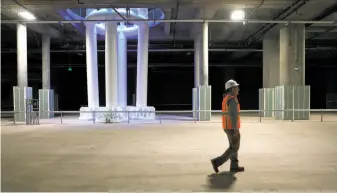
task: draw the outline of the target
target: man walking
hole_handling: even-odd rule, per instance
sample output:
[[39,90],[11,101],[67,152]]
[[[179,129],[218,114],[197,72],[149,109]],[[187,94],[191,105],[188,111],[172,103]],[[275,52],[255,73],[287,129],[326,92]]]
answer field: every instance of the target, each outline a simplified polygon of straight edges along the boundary
[[218,168],[230,159],[231,163],[230,164],[230,172],[240,172],[244,171],[244,167],[239,167],[238,155],[238,151],[240,146],[240,131],[239,133],[240,125],[240,105],[237,98],[239,91],[239,85],[236,81],[232,80],[228,80],[225,85],[225,88],[228,94],[224,98],[222,104],[222,126],[224,131],[227,135],[229,143],[229,148],[220,156],[211,160],[211,163],[215,172],[217,173],[219,172]]

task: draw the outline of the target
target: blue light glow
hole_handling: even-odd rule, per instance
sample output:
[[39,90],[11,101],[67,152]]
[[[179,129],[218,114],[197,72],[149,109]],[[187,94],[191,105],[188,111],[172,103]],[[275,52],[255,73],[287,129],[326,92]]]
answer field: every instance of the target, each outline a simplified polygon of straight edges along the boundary
[[[111,19],[122,20],[118,23],[120,23],[124,20],[118,15],[121,14],[125,19],[127,16],[127,12],[125,8],[117,8],[118,14],[113,9],[109,8],[104,8],[98,9],[88,8],[86,9],[67,9],[64,11],[58,13],[66,20],[100,20]],[[129,19],[150,19],[154,21],[148,21],[149,27],[153,27],[161,23],[154,20],[165,19],[165,15],[162,10],[158,8],[154,9],[142,8],[131,8],[129,12]],[[117,31],[119,32],[123,31],[127,37],[136,36],[138,31],[138,27],[137,23],[132,23],[128,22],[127,25],[123,24],[118,25]],[[97,34],[105,35],[105,22],[100,22],[96,24],[97,30]],[[78,27],[74,25],[76,28]],[[86,17],[83,16],[86,15]]]

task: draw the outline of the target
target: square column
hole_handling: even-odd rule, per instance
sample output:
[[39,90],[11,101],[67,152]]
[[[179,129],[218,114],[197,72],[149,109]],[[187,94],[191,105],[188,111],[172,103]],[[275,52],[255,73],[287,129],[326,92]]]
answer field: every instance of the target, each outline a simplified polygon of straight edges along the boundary
[[305,85],[305,24],[289,24],[289,26],[280,29],[280,85]]
[[[305,28],[304,24],[289,24],[289,25],[280,29],[279,33],[275,34],[270,34],[265,37],[263,41],[263,89],[260,89],[260,109],[266,111],[262,115],[269,117],[274,115],[277,119],[290,120],[306,120],[310,118],[310,113],[307,111],[298,111],[303,109],[310,110],[310,86],[305,86]],[[275,113],[274,110],[280,110]]]
[[50,83],[50,36],[46,34],[43,34],[42,39],[42,89],[39,89],[39,104],[40,118],[45,119],[54,117],[54,113],[51,111],[54,111],[54,92],[51,88]]
[[289,24],[289,26],[280,29],[279,33],[273,34],[269,34],[264,38],[263,43],[263,88],[269,88],[282,85],[305,85],[305,26],[302,24]]
[[280,85],[280,46],[279,33],[275,34],[266,36],[263,40],[263,88],[271,88]]

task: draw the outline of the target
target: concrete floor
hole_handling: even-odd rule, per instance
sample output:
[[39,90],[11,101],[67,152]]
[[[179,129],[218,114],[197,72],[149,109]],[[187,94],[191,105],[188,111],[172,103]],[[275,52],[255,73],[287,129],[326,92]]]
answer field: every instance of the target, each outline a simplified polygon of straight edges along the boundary
[[60,192],[71,191],[105,191],[109,190],[122,191],[179,191],[227,191],[264,190],[337,190],[337,122],[293,122],[271,121],[260,123],[243,122],[242,127],[242,143],[239,156],[241,165],[246,167],[247,171],[233,175],[227,172],[229,166],[228,162],[219,169],[224,172],[213,176],[209,159],[221,154],[227,147],[227,139],[220,127],[220,123],[192,123],[140,124],[117,124],[113,125],[101,124],[47,124],[36,126],[2,126],[2,152],[1,173],[2,191],[56,191]]

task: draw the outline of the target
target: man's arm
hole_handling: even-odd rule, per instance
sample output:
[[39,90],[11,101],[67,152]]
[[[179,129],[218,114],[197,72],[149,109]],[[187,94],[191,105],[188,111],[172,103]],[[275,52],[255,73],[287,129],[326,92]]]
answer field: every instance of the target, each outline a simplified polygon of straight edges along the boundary
[[238,129],[238,124],[237,126],[238,118],[238,114],[237,103],[235,99],[236,98],[232,98],[228,100],[228,116],[229,116],[232,123],[233,129],[237,131]]

